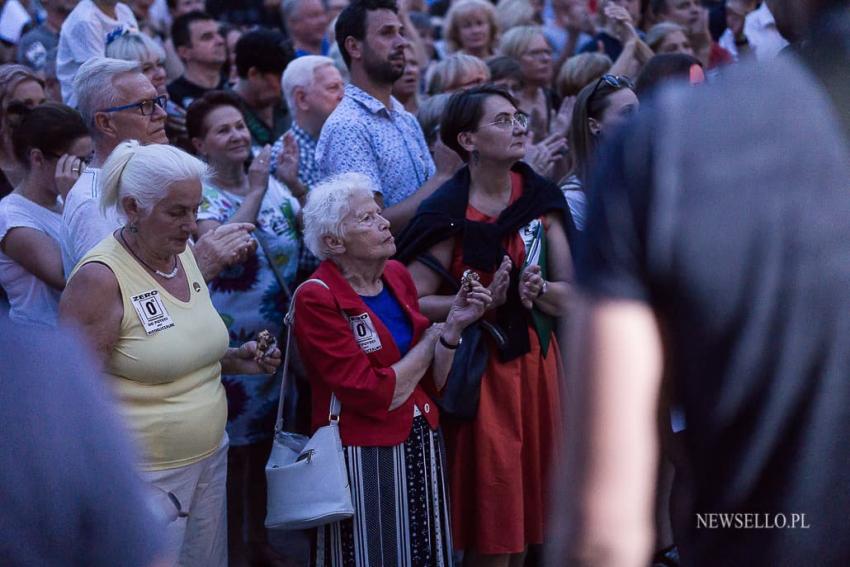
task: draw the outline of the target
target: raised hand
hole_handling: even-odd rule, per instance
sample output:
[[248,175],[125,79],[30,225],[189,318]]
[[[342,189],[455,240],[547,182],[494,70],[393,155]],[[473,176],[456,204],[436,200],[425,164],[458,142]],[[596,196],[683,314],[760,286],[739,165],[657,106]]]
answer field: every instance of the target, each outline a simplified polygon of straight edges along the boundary
[[75,155],[63,154],[57,162],[54,177],[57,189],[62,198],[66,199],[70,190],[76,182],[86,165]]
[[481,317],[493,301],[492,292],[475,279],[469,283],[469,287],[462,285],[453,302],[446,321],[446,327],[458,334]]
[[285,184],[290,190],[294,197],[298,198],[306,193],[306,189],[299,179],[300,155],[300,151],[296,139],[291,131],[284,134],[282,151],[278,154],[275,174],[276,178]]
[[265,192],[268,187],[268,183],[270,172],[269,168],[271,152],[271,146],[266,145],[254,159],[249,167],[248,172],[249,186],[251,191],[260,191]]
[[255,229],[254,224],[246,223],[230,223],[219,226],[214,230],[207,232],[197,240],[193,249],[196,260],[205,280],[209,281],[220,273],[225,267],[243,262],[251,254],[256,250],[257,242],[249,233]]
[[486,288],[491,292],[492,301],[487,308],[491,309],[496,308],[504,304],[507,298],[507,293],[510,283],[510,275],[512,263],[509,257],[505,255],[500,266],[495,273],[490,285]]

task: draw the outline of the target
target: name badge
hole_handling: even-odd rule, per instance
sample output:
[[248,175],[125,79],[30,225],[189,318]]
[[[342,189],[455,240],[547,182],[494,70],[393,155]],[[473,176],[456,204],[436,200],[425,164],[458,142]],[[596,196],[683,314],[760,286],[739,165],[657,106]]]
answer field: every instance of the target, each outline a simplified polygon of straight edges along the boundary
[[151,335],[157,332],[173,327],[174,324],[163,303],[160,295],[157,290],[152,290],[147,292],[131,297],[131,301],[146,334]]
[[349,317],[349,323],[356,341],[361,348],[366,353],[371,353],[381,349],[382,345],[374,325],[368,313]]

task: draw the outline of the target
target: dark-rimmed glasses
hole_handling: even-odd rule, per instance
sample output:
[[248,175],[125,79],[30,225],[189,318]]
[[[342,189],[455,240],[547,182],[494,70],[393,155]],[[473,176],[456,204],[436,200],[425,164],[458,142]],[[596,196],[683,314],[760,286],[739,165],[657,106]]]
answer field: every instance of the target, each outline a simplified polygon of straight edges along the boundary
[[605,74],[598,79],[591,93],[587,99],[588,101],[592,100],[601,85],[604,83],[613,88],[617,89],[628,88],[634,91],[634,84],[629,77],[622,75],[615,75]]
[[150,116],[155,112],[155,108],[158,107],[165,110],[168,99],[168,95],[160,95],[154,98],[130,104],[102,109],[96,111],[106,113],[117,112],[137,108],[143,116]]
[[523,130],[527,129],[529,121],[529,116],[523,112],[518,112],[511,116],[505,115],[492,122],[482,125],[482,127],[491,126],[491,125],[503,130],[513,129],[515,126],[519,126]]

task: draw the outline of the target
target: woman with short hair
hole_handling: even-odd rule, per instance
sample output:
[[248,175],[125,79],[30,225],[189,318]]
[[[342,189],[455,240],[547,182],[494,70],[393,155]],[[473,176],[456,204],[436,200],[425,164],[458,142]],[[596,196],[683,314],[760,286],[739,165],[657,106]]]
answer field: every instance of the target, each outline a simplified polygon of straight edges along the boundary
[[91,157],[93,147],[91,137],[79,113],[68,106],[52,102],[30,109],[18,102],[7,109],[7,122],[10,126],[15,157],[24,171],[23,179],[12,193],[0,200],[0,286],[7,291],[10,303],[9,317],[17,322],[54,326],[57,321],[60,294],[65,285],[60,246],[62,218],[62,201]]
[[374,199],[375,185],[363,174],[346,173],[311,188],[304,211],[305,243],[322,262],[312,277],[321,281],[308,281],[295,293],[295,338],[312,385],[312,429],[327,425],[333,395],[341,406],[338,421],[355,511],[353,518],[318,529],[317,564],[350,566],[405,565],[433,566],[452,565],[452,550],[447,488],[444,477],[445,458],[438,410],[433,399],[444,385],[464,328],[479,318],[490,302],[490,292],[474,281],[451,298],[445,323],[431,325],[419,309],[416,286],[404,265],[389,259],[396,253],[394,238]]
[[694,51],[685,30],[681,25],[671,22],[662,22],[653,26],[647,33],[645,42],[652,50],[656,54],[664,54],[679,53],[691,56],[694,56]]
[[227,470],[226,400],[220,374],[269,374],[280,364],[280,351],[274,348],[262,353],[254,340],[230,349],[226,327],[214,307],[188,242],[196,227],[197,210],[202,197],[202,180],[208,170],[201,161],[174,147],[126,141],[118,145],[103,165],[100,190],[102,209],[116,209],[125,223],[84,256],[71,275],[60,302],[60,317],[79,326],[99,357],[123,415],[141,450],[140,474],[155,489],[172,521],[168,524],[175,557],[180,565],[226,566],[227,559],[225,478]]
[[484,60],[494,55],[498,41],[499,31],[495,16],[493,4],[485,0],[460,0],[451,5],[445,17],[444,23],[446,50],[449,54],[458,52],[477,57]]
[[0,198],[10,193],[23,177],[24,171],[22,166],[15,157],[11,137],[11,129],[7,115],[7,109],[16,102],[20,103],[29,108],[33,108],[45,102],[44,82],[31,68],[18,64],[0,65]]
[[156,89],[158,95],[167,94],[166,56],[165,49],[148,35],[133,29],[124,28],[114,31],[107,39],[105,56],[114,59],[133,61],[138,61],[141,65],[141,71],[151,82]]
[[431,96],[443,93],[451,93],[483,84],[490,80],[490,72],[485,62],[477,57],[460,53],[456,53],[449,56],[433,65],[428,79],[427,94]]
[[468,164],[424,202],[400,238],[398,259],[409,264],[424,312],[433,322],[450,317],[453,299],[447,278],[428,266],[437,263],[456,281],[468,270],[475,270],[494,298],[484,318],[502,328],[506,341],[501,348],[487,338],[489,354],[481,382],[477,415],[470,421],[445,418],[449,456],[455,548],[465,550],[465,565],[521,565],[528,545],[543,543],[550,466],[555,462],[561,427],[561,360],[553,320],[565,312],[571,292],[571,261],[567,233],[572,231],[569,212],[559,189],[523,163],[528,119],[518,108],[518,102],[504,89],[487,85],[457,93],[449,100],[440,129],[441,140]]

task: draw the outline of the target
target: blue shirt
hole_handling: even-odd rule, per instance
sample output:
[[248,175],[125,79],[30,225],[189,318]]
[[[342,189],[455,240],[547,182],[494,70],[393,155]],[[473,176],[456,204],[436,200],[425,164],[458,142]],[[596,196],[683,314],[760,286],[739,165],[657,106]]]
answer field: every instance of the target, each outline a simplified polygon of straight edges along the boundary
[[412,340],[412,326],[400,304],[385,284],[382,291],[377,296],[360,296],[363,301],[377,316],[390,332],[402,356],[406,355],[410,348]]
[[[321,179],[318,163],[316,161],[315,156],[317,141],[314,139],[294,121],[289,131],[292,132],[299,149],[299,164],[298,175],[299,179],[308,189],[318,183]],[[285,134],[274,143],[271,151],[270,162],[270,173],[274,174],[276,170],[278,157],[283,150],[283,140]]]
[[357,172],[367,175],[373,182],[377,191],[383,195],[385,207],[393,206],[410,196],[434,174],[436,169],[418,122],[394,97],[390,100],[391,110],[378,100],[353,84],[348,84],[345,89],[345,96],[323,126],[316,150],[316,160],[323,178],[342,173]]

